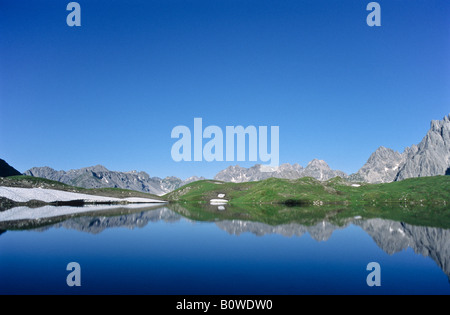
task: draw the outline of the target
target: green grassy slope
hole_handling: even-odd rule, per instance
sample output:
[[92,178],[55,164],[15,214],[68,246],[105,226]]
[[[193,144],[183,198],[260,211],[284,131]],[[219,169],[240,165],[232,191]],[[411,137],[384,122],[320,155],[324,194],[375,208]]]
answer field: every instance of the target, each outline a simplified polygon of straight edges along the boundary
[[294,180],[272,178],[258,182],[238,183],[227,183],[209,180],[194,182],[163,196],[165,200],[173,201],[207,203],[221,194],[225,194],[224,199],[228,199],[230,204],[302,204],[371,204],[385,203],[436,204],[448,204],[450,200],[450,176],[437,176],[433,177],[414,178],[397,182],[382,184],[363,184],[359,187],[354,187],[343,179],[336,178],[323,182],[307,177]]

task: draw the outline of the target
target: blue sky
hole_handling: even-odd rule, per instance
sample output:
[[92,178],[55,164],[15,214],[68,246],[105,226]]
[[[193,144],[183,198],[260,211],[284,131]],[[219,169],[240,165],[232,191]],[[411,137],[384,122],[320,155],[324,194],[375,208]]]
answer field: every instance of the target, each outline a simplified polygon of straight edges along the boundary
[[422,140],[432,119],[442,119],[450,109],[450,2],[443,0],[400,0],[378,1],[381,7],[381,27],[367,27],[367,0],[224,0],[78,1],[81,7],[81,27],[69,27],[66,23],[68,1],[0,1],[0,156],[22,172],[36,165],[66,170],[100,164],[117,171],[140,170],[159,177],[172,175],[184,178],[193,175],[211,177],[229,165],[252,166],[255,162],[173,162],[170,149],[176,140],[170,137],[173,127],[183,124],[193,129],[194,117],[203,117],[203,125],[232,126],[280,126],[280,162],[306,164],[314,158],[324,159],[332,168],[354,173],[365,163],[372,152],[382,145],[399,151]]

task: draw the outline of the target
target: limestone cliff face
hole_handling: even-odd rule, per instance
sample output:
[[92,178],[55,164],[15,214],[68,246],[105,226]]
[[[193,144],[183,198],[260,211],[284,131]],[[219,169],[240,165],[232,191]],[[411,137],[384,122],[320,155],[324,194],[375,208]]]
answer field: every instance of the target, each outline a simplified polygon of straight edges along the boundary
[[440,121],[435,120],[431,122],[431,127],[424,138],[419,144],[415,153],[411,154],[411,152],[405,159],[405,163],[399,171],[396,177],[396,180],[400,180],[413,177],[418,177],[440,175],[445,175],[450,166],[450,114]]
[[355,174],[348,176],[352,180],[358,180],[373,183],[383,183],[401,180],[408,178],[429,176],[444,175],[449,173],[450,165],[450,114],[439,121],[435,120],[431,122],[430,130],[419,144],[406,148],[404,152],[400,153],[390,149],[382,147],[378,148],[370,157],[365,165]]

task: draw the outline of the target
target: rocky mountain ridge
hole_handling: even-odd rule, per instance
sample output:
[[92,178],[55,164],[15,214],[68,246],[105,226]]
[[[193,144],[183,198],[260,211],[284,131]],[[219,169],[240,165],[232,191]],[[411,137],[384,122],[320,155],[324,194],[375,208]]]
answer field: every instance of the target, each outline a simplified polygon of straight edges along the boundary
[[258,164],[252,167],[248,168],[241,167],[237,165],[235,166],[231,166],[219,172],[214,178],[216,180],[238,183],[252,181],[258,181],[271,178],[297,179],[303,177],[311,177],[323,181],[338,176],[345,178],[349,176],[345,173],[338,170],[332,170],[326,162],[322,160],[314,159],[304,168],[297,163],[293,164],[286,163],[271,169],[263,165]]
[[429,130],[425,136],[419,144],[408,147],[401,153],[385,147],[379,147],[369,158],[365,165],[356,173],[349,176],[349,179],[355,181],[362,181],[372,183],[383,183],[402,180],[408,178],[450,174],[450,114],[441,120],[433,120]]
[[135,171],[125,172],[111,171],[101,165],[66,171],[57,171],[49,167],[34,167],[24,173],[24,175],[39,177],[61,182],[69,185],[86,188],[118,188],[127,189],[145,192],[157,195],[163,195],[182,186],[194,181],[204,179],[194,176],[185,180],[175,177],[167,177],[163,179],[158,177],[151,177],[145,172],[139,172]]
[[[294,179],[308,176],[323,181],[339,176],[353,182],[384,183],[402,180],[407,178],[450,174],[450,113],[441,120],[433,120],[429,130],[420,143],[406,148],[403,153],[381,146],[371,155],[366,163],[354,174],[348,175],[344,172],[331,169],[325,161],[317,159],[312,160],[307,166],[303,167],[297,163],[293,164],[286,163],[272,168],[258,164],[248,168],[237,165],[229,167],[217,173],[214,178],[216,180],[239,183],[253,181],[258,181],[273,177],[277,178]],[[135,190],[159,195],[163,195],[191,182],[206,178],[193,176],[185,180],[172,176],[167,177],[163,179],[158,177],[150,177],[147,173],[134,171],[128,172],[111,171],[100,165],[67,171],[57,171],[49,167],[35,167],[25,172],[25,175],[41,177],[62,182],[71,185],[87,188],[95,188],[114,187]]]

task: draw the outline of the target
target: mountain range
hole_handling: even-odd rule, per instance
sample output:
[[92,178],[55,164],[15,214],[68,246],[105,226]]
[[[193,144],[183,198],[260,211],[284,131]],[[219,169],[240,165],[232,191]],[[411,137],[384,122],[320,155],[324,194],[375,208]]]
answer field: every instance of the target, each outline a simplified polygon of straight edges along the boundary
[[111,171],[101,165],[66,171],[57,171],[49,167],[34,167],[24,173],[24,175],[39,177],[61,182],[69,185],[86,188],[118,188],[127,189],[145,192],[157,195],[163,195],[189,183],[195,181],[204,179],[206,178],[193,176],[185,180],[175,177],[167,177],[163,179],[158,177],[151,177],[145,172],[139,172],[135,171],[125,172]]
[[269,173],[260,164],[247,168],[236,166],[231,166],[217,174],[214,179],[229,182],[242,182],[262,180],[271,177],[294,179],[309,176],[322,181],[338,176],[355,182],[384,183],[406,179],[407,178],[450,174],[450,114],[439,121],[433,119],[429,130],[420,143],[406,148],[403,153],[381,146],[372,154],[364,165],[357,173],[348,175],[341,171],[332,169],[322,160],[313,159],[305,168],[297,164],[284,164]]
[[[278,167],[268,170],[266,166],[258,164],[248,168],[237,165],[228,167],[215,175],[214,179],[227,182],[243,182],[264,180],[271,177],[293,179],[309,176],[322,181],[338,176],[353,182],[383,183],[402,180],[407,178],[450,174],[450,113],[441,120],[433,120],[429,130],[420,143],[407,148],[401,153],[381,146],[370,156],[368,160],[356,173],[349,175],[342,171],[331,169],[325,161],[317,159],[312,160],[305,168],[298,164],[283,164]],[[62,182],[70,185],[87,188],[95,188],[114,187],[135,190],[159,195],[163,195],[191,182],[206,178],[193,176],[185,180],[172,176],[164,178],[152,177],[147,173],[134,171],[126,172],[111,171],[101,165],[66,171],[57,171],[49,167],[35,167],[26,171],[24,175],[40,177]]]
[[345,173],[338,170],[332,170],[326,162],[322,160],[314,159],[304,168],[296,163],[292,165],[288,163],[283,164],[268,172],[265,166],[258,164],[249,168],[244,168],[237,165],[235,166],[231,166],[219,172],[214,178],[216,180],[239,183],[243,182],[264,180],[265,179],[275,177],[275,178],[294,179],[305,177],[311,177],[323,181],[338,176],[345,178],[349,176]]

